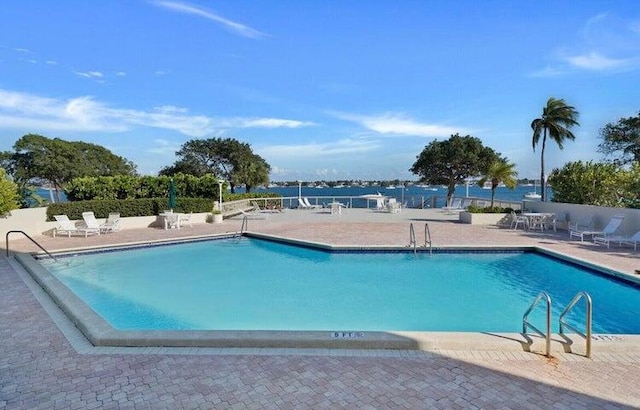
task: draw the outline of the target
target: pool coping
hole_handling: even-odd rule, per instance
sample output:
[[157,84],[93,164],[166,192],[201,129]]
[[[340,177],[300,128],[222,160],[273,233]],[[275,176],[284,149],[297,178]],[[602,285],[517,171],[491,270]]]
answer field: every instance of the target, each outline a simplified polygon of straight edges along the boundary
[[[174,347],[259,348],[338,349],[379,349],[431,351],[442,350],[493,350],[543,353],[545,340],[532,334],[514,333],[439,332],[364,331],[291,331],[169,330],[116,330],[49,272],[30,254],[16,254],[15,258],[44,290],[46,294],[67,316],[93,346],[128,347]],[[634,282],[640,283],[639,279],[597,264],[575,258],[539,246],[517,246],[509,247],[454,246],[440,247],[436,251],[464,251],[469,250],[488,251],[536,251]],[[245,231],[246,236],[271,240],[331,251],[369,251],[412,252],[408,247],[347,245],[336,246]],[[593,349],[599,351],[627,353],[640,351],[640,335],[594,335]],[[198,241],[235,236],[232,234],[217,234],[170,240],[147,241],[109,246],[62,250],[53,254],[83,253],[95,251]],[[577,354],[584,352],[584,340],[578,336],[574,341],[570,335],[553,334],[552,339],[552,352],[572,352],[572,345]],[[421,252],[429,251],[422,247]]]

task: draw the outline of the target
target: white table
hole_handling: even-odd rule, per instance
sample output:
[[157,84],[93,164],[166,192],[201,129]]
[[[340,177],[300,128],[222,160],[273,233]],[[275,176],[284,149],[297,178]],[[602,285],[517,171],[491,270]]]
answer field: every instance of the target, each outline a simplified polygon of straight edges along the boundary
[[[555,215],[552,213],[544,213],[530,212],[521,214],[528,219],[528,226],[530,230],[534,230],[538,228],[542,231],[542,230],[546,229],[545,222],[546,219]],[[555,231],[555,225],[554,228]]]

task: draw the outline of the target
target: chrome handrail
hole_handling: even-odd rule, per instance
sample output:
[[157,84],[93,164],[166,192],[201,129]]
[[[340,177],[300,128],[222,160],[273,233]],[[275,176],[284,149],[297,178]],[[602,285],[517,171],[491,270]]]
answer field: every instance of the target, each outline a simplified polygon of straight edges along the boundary
[[429,228],[428,223],[425,223],[425,230],[424,228],[425,236],[425,241],[424,246],[426,249],[428,243],[429,246],[429,250],[430,254],[432,253],[432,242]]
[[[592,301],[590,295],[584,291],[579,291],[574,297],[561,314],[559,318],[559,330],[560,334],[564,334],[564,327],[571,329],[579,335],[586,339],[586,357],[590,359],[591,353],[592,327]],[[564,318],[575,305],[584,298],[586,305],[586,329],[584,334],[574,327],[564,321]]]
[[[527,327],[532,329],[540,336],[545,337],[545,354],[548,358],[550,355],[551,329],[551,298],[547,292],[540,292],[526,311],[523,316],[523,334],[527,335]],[[546,332],[541,331],[527,320],[528,316],[534,308],[544,297],[546,304]]]
[[413,244],[414,253],[416,253],[417,252],[416,247],[416,239],[414,227],[412,222],[410,225],[409,235],[410,237],[410,241],[408,246],[411,247]]
[[245,215],[243,218],[241,227],[240,232],[239,234],[242,235],[245,231],[245,230],[248,226],[248,217]]
[[9,235],[12,233],[21,233],[33,243],[37,246],[51,258],[55,261],[57,262],[57,259],[43,247],[36,241],[23,231],[17,230],[12,230],[7,232],[5,236],[6,248],[6,257],[9,258]]

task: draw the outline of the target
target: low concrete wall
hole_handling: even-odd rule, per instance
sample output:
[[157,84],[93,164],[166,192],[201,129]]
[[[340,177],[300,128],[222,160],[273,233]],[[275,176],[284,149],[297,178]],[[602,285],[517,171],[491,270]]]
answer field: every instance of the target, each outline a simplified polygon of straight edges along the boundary
[[[0,234],[3,238],[8,231],[15,230],[22,231],[33,237],[44,235],[49,235],[53,229],[57,226],[57,222],[46,222],[46,207],[20,209],[11,211],[10,216],[4,218],[0,218]],[[163,221],[161,217],[157,216],[143,216],[141,217],[129,217],[120,219],[120,225],[121,229],[130,229],[150,227],[163,227]],[[204,213],[195,213],[191,214],[190,222],[194,224],[206,223],[210,212]],[[102,223],[106,220],[98,218],[98,222]],[[75,223],[82,224],[81,220]]]
[[558,203],[554,202],[524,201],[524,209],[536,212],[547,212],[556,214],[558,229],[567,229],[568,221],[577,220],[587,215],[593,215],[595,219],[595,228],[598,229],[604,227],[614,215],[624,215],[624,220],[617,233],[628,235],[632,235],[640,230],[640,209],[604,207],[589,205]]

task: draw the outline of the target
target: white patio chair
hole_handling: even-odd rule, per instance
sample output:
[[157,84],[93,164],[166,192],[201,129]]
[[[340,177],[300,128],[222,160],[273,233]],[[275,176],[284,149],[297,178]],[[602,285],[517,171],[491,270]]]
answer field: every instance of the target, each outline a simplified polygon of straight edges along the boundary
[[622,223],[624,219],[624,215],[614,215],[603,229],[598,231],[598,230],[589,229],[585,230],[574,230],[570,231],[570,237],[577,236],[575,237],[580,237],[581,241],[584,241],[584,237],[587,236],[595,237],[596,236],[604,237],[611,236],[615,233]]
[[612,242],[621,245],[626,244],[633,245],[634,251],[637,251],[637,246],[640,241],[640,230],[633,235],[629,237],[621,236],[593,236],[594,243],[599,244],[605,244],[609,249]]
[[83,235],[86,237],[91,234],[99,234],[99,229],[86,228],[82,228],[76,227],[74,223],[70,220],[67,215],[54,215],[54,217],[58,223],[58,225],[53,231],[53,237],[60,233],[65,234],[69,237],[73,235]]

